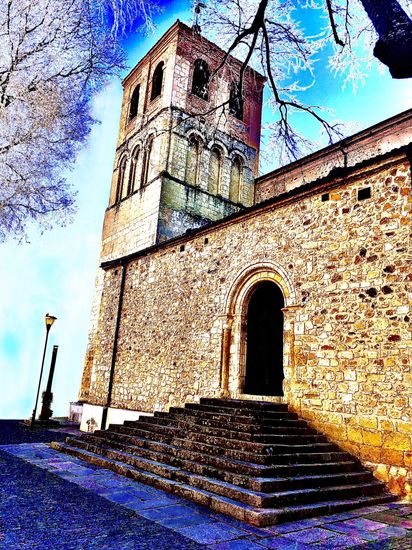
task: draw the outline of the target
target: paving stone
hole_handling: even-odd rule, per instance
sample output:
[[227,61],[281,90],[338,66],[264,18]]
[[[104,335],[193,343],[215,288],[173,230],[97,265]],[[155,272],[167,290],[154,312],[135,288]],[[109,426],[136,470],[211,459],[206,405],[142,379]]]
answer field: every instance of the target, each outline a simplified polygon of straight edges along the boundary
[[213,523],[215,524],[210,524],[188,527],[177,529],[178,532],[191,539],[202,544],[209,544],[226,541],[239,538],[245,535],[244,531],[239,530],[222,523]]
[[365,529],[369,531],[374,531],[386,527],[385,523],[379,522],[378,522],[365,518],[361,518],[351,519],[344,522],[347,526],[348,525],[361,529]]
[[3,538],[0,542],[0,548],[11,549],[44,550],[49,548],[55,550],[57,540],[59,549],[119,548],[150,549],[194,549],[200,546],[176,532],[137,516],[132,511],[117,505],[91,492],[16,457],[0,450],[0,470],[8,475],[3,477],[0,486],[0,512],[3,522]]
[[364,508],[359,508],[359,509],[351,511],[334,514],[326,516],[322,516],[321,521],[324,523],[330,523],[343,521],[349,519],[350,519],[361,516],[364,512]]
[[145,510],[141,512],[142,516],[155,521],[160,521],[164,519],[180,517],[184,516],[189,517],[194,513],[189,507],[182,505],[171,505],[169,506],[165,506],[149,510]]
[[259,544],[255,543],[248,539],[240,539],[236,540],[215,544],[217,545],[212,545],[208,547],[211,550],[262,550],[263,547]]
[[296,532],[284,534],[284,538],[289,538],[298,542],[309,543],[313,543],[318,542],[329,539],[334,536],[333,532],[320,528],[313,528],[309,529],[306,529]]
[[294,541],[294,540],[282,537],[277,537],[269,539],[262,539],[257,543],[266,548],[282,550],[308,550],[312,549],[313,550],[313,546],[299,541]]
[[412,529],[412,520],[405,519],[403,516],[398,516],[394,514],[379,512],[380,513],[372,514],[368,515],[367,518],[373,520],[387,524],[393,525],[401,527],[405,529]]
[[158,520],[159,523],[164,526],[173,529],[178,529],[189,526],[202,525],[206,524],[212,525],[210,517],[204,515],[198,514],[191,514],[190,516],[174,517],[168,517]]
[[369,531],[365,529],[359,528],[346,524],[346,522],[337,522],[333,524],[328,524],[325,526],[328,530],[332,530],[338,532],[351,536],[358,537],[365,541],[371,541],[387,539],[389,535],[385,534],[382,530]]
[[320,542],[316,543],[312,546],[313,549],[322,550],[329,550],[341,548],[343,549],[348,548],[356,548],[363,547],[365,543],[363,540],[357,537],[352,537],[341,534],[339,535],[333,535],[333,537],[329,538],[325,541]]

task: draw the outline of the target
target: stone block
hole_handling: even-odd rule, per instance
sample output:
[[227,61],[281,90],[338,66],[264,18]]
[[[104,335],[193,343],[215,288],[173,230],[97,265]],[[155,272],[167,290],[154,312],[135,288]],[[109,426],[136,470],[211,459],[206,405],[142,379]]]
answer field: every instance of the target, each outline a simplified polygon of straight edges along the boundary
[[383,438],[381,433],[380,432],[376,432],[364,430],[362,430],[363,444],[377,447],[381,447]]
[[403,466],[404,464],[404,456],[402,451],[400,451],[389,449],[384,447],[382,448],[381,457],[381,462],[385,464]]
[[347,435],[349,440],[353,442],[360,443],[364,442],[363,441],[362,434],[362,430],[353,426],[348,426],[347,431]]
[[366,445],[360,445],[359,450],[361,460],[368,461],[366,462],[379,463],[381,460],[381,449],[377,447],[374,447]]
[[408,451],[412,449],[411,441],[411,437],[406,434],[399,433],[393,432],[395,433],[384,433],[383,446],[388,449],[393,450]]

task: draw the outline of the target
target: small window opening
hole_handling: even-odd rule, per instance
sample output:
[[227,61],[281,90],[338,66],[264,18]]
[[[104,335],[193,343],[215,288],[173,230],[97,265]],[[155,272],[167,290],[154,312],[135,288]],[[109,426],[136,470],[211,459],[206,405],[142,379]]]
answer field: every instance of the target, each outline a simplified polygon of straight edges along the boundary
[[116,192],[116,202],[119,202],[123,197],[124,199],[125,191],[125,187],[124,183],[126,170],[126,165],[127,161],[126,157],[124,157],[119,164],[118,171],[117,187]]
[[233,202],[237,203],[240,201],[241,191],[241,184],[243,168],[242,162],[239,157],[235,157],[232,164],[231,169],[230,180],[229,199]]
[[180,252],[183,252],[185,249],[185,245],[181,245],[180,248]]
[[137,181],[136,174],[137,166],[139,155],[139,149],[140,148],[136,147],[133,152],[131,160],[130,170],[129,172],[128,191],[128,195],[132,194],[137,188]]
[[149,180],[149,173],[151,172],[150,168],[152,148],[153,148],[153,137],[151,136],[148,140],[144,151],[143,158],[142,166],[141,183],[141,187],[146,186]]
[[133,91],[130,102],[129,119],[130,122],[133,118],[135,118],[138,112],[139,103],[140,89],[140,85],[137,85]]
[[162,91],[163,77],[164,63],[160,62],[156,67],[154,71],[152,79],[152,83],[151,100],[153,100],[157,97],[161,95]]
[[240,85],[236,82],[233,82],[231,86],[230,92],[229,105],[229,113],[233,116],[240,120],[243,120],[243,110],[244,112],[243,105],[243,98],[241,95]]
[[208,244],[209,242],[209,240],[207,236],[204,240],[204,244]]
[[220,191],[221,176],[222,168],[222,162],[223,156],[220,149],[217,147],[213,147],[210,154],[209,178],[208,185],[208,189],[209,193],[214,194],[218,194]]
[[199,178],[200,164],[201,146],[200,141],[194,136],[190,136],[188,143],[188,147],[186,155],[186,159],[185,180],[190,184],[194,186],[198,186]]
[[321,195],[321,201],[324,202],[329,201],[330,198],[329,193],[325,193]]
[[204,100],[208,101],[208,88],[209,84],[210,72],[207,64],[204,60],[198,59],[195,61],[194,68],[192,84],[192,94],[197,96]]
[[358,192],[357,196],[359,201],[367,199],[371,197],[371,188],[369,187],[365,187],[367,188],[359,189]]

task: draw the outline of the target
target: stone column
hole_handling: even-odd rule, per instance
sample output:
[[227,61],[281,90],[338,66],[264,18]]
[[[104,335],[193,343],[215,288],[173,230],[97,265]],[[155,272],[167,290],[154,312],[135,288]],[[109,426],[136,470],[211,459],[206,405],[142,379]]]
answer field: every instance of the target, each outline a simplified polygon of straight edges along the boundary
[[225,398],[229,396],[229,380],[230,358],[230,351],[232,335],[232,324],[233,318],[228,317],[226,321],[223,326],[222,332],[221,357],[221,365],[220,380],[221,396]]
[[285,379],[285,395],[290,392],[292,387],[295,382],[300,382],[299,375],[299,371],[296,367],[295,358],[295,322],[296,314],[305,306],[301,305],[291,305],[281,309],[284,315],[284,365],[283,363]]

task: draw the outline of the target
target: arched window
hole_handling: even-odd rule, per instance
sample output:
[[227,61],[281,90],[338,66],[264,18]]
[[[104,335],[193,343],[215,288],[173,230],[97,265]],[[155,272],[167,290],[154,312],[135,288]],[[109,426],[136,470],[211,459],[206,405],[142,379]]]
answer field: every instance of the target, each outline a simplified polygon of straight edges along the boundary
[[153,73],[152,81],[151,100],[153,100],[157,97],[161,95],[162,91],[163,77],[164,64],[163,62],[159,62],[159,63],[156,67]]
[[127,158],[123,157],[120,162],[118,166],[117,186],[116,193],[116,203],[120,201],[123,197],[125,192],[124,186],[126,167],[127,162]]
[[138,147],[136,147],[133,151],[130,168],[129,174],[128,189],[128,195],[129,195],[134,192],[137,188],[137,181],[136,174],[137,164],[139,156],[139,152],[140,152]]
[[243,163],[239,157],[235,157],[232,163],[231,170],[230,180],[229,199],[233,202],[237,203],[240,202],[240,196],[242,179],[242,175]]
[[221,150],[217,147],[213,147],[210,154],[209,178],[208,185],[208,189],[211,194],[218,194],[220,190],[221,177],[222,167],[222,162],[223,156]]
[[192,83],[192,94],[193,94],[207,101],[208,99],[208,88],[209,84],[210,72],[207,64],[204,60],[198,59],[195,62],[194,67]]
[[200,164],[200,160],[201,148],[200,141],[196,136],[191,136],[189,140],[186,159],[185,181],[194,186],[198,185],[199,178]]
[[243,98],[240,94],[239,85],[237,82],[233,82],[231,86],[230,92],[229,105],[229,110],[230,114],[240,120],[243,120]]
[[132,94],[131,96],[129,114],[129,121],[130,121],[134,118],[135,118],[138,112],[139,103],[140,89],[140,85],[137,85],[134,89]]
[[150,180],[149,175],[151,171],[151,155],[153,147],[153,135],[147,141],[143,156],[141,182],[142,187],[146,186]]

